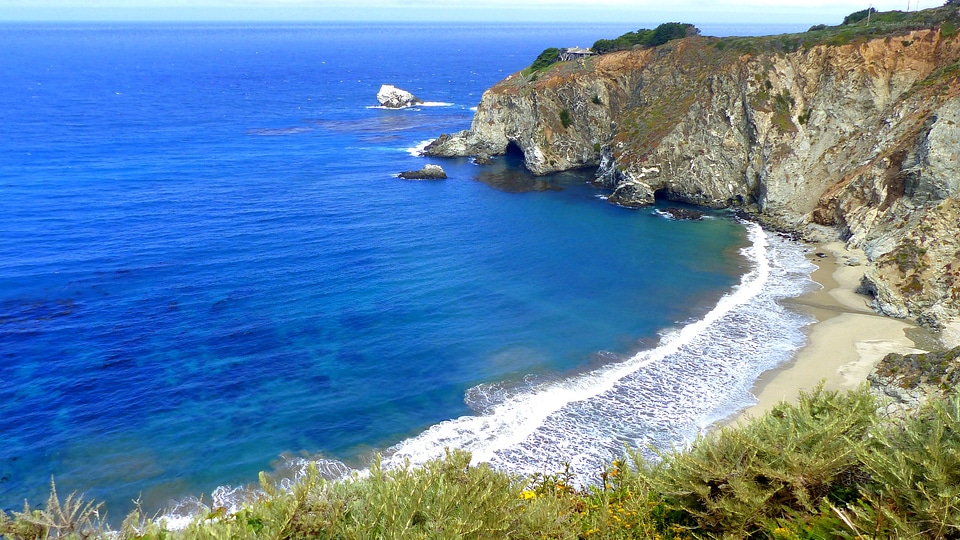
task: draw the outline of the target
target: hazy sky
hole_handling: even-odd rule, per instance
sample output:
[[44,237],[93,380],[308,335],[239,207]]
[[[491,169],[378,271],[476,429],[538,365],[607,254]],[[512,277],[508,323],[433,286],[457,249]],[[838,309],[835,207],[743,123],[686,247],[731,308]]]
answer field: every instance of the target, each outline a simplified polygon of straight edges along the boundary
[[839,23],[843,16],[871,5],[879,10],[927,8],[942,5],[944,0],[694,0],[363,0],[0,0],[0,20],[207,20],[322,21],[345,20],[466,21],[622,22],[626,20],[645,22],[679,21],[697,23],[719,22],[764,23]]

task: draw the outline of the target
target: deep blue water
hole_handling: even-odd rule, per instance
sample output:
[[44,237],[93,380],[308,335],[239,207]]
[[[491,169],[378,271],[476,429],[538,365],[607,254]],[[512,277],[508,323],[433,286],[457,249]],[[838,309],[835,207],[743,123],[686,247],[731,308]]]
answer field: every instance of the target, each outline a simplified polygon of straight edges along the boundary
[[[442,161],[451,178],[443,182],[406,182],[393,175],[427,163],[408,150],[441,133],[467,128],[483,89],[529,63],[546,46],[584,44],[628,30],[614,27],[375,26],[337,25],[154,25],[0,25],[0,308],[0,509],[44,500],[53,475],[61,493],[80,489],[121,515],[139,495],[148,510],[228,484],[246,484],[292,454],[320,455],[359,468],[375,450],[423,460],[448,444],[463,446],[511,471],[548,469],[565,460],[588,467],[615,454],[623,443],[674,443],[749,401],[748,387],[759,372],[786,359],[802,341],[803,317],[780,310],[774,300],[803,290],[809,272],[797,247],[719,214],[701,222],[678,222],[608,204],[587,183],[589,171],[546,178],[557,190],[509,194],[480,180],[518,173],[503,160],[486,170],[463,160]],[[394,112],[371,107],[382,82],[410,90],[435,105]],[[770,349],[727,366],[728,350],[708,350],[757,340]],[[503,424],[492,432],[470,422],[491,417]],[[723,294],[740,302],[726,311],[715,307]],[[532,396],[543,409],[513,406]]]

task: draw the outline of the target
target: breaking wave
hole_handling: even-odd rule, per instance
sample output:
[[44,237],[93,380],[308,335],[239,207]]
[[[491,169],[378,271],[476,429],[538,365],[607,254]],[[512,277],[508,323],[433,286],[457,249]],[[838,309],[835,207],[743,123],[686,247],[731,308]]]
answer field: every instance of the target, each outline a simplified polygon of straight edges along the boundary
[[466,403],[481,414],[445,421],[389,449],[384,464],[420,463],[442,456],[448,446],[472,451],[474,462],[487,462],[499,469],[522,474],[559,471],[567,462],[582,483],[593,482],[603,466],[623,453],[625,445],[637,448],[682,446],[712,424],[755,402],[750,390],[759,374],[790,359],[805,341],[803,329],[813,318],[784,309],[777,300],[802,294],[815,285],[808,277],[813,268],[797,244],[762,230],[758,224],[747,224],[751,245],[743,250],[752,267],[739,284],[702,318],[662,334],[659,345],[618,362],[566,379],[517,387],[485,385],[469,390]]
[[[548,379],[542,376],[529,376],[518,382],[481,384],[466,391],[465,402],[476,414],[442,422],[384,451],[384,468],[422,463],[443,456],[448,447],[471,451],[474,463],[486,462],[500,470],[527,475],[540,472],[557,472],[567,464],[580,485],[596,482],[603,467],[624,453],[624,447],[640,448],[650,459],[655,457],[649,448],[683,447],[715,423],[757,402],[750,390],[760,374],[789,360],[805,342],[803,328],[813,322],[812,317],[783,308],[779,300],[800,295],[817,286],[809,277],[815,267],[805,258],[803,246],[747,223],[750,245],[741,251],[751,266],[738,285],[701,318],[662,332],[658,345],[625,358],[606,352],[597,353],[608,363],[599,368],[566,378]],[[316,463],[325,479],[337,479],[363,473],[332,459],[287,458],[280,474],[291,482],[303,474],[308,463]],[[223,486],[212,492],[211,505],[233,511],[252,495],[251,489]],[[169,527],[185,527],[202,506],[198,501],[188,499],[162,517]]]

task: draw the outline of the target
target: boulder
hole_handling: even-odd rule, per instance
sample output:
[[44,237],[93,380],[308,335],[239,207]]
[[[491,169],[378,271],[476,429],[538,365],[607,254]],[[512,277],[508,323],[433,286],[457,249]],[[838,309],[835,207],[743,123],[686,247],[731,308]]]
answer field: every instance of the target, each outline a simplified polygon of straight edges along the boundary
[[381,106],[389,108],[403,108],[425,103],[411,93],[396,87],[392,85],[384,84],[380,88],[377,94],[377,99]]
[[417,171],[404,171],[399,174],[399,178],[410,180],[439,180],[446,179],[447,175],[440,165],[427,164],[421,169]]
[[475,155],[473,160],[474,164],[479,165],[490,165],[492,162],[492,158],[489,154],[483,153]]

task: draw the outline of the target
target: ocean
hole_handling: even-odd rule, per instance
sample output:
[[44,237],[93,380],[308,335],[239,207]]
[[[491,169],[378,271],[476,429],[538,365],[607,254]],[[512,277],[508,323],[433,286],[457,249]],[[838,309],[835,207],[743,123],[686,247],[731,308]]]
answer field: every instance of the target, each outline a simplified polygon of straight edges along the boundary
[[[483,168],[465,160],[426,160],[415,149],[441,133],[466,129],[484,89],[530,63],[544,47],[582,45],[635,27],[577,26],[142,23],[138,24],[8,24],[0,26],[0,321],[0,509],[44,502],[53,477],[61,494],[79,490],[120,517],[138,500],[149,513],[195,497],[218,502],[265,470],[292,475],[305,460],[319,460],[330,476],[365,467],[378,452],[390,463],[426,461],[454,445],[504,470],[520,473],[555,472],[566,462],[585,484],[625,448],[680,445],[754,400],[748,391],[761,372],[787,361],[803,343],[808,318],[777,303],[814,287],[802,247],[720,211],[701,221],[673,221],[652,208],[633,210],[607,204],[586,170],[533,179],[507,157]],[[376,91],[384,82],[411,91],[428,104],[403,111],[377,108]],[[440,163],[451,178],[433,182],[403,181],[396,173]],[[803,28],[703,27],[705,34],[770,33]]]

